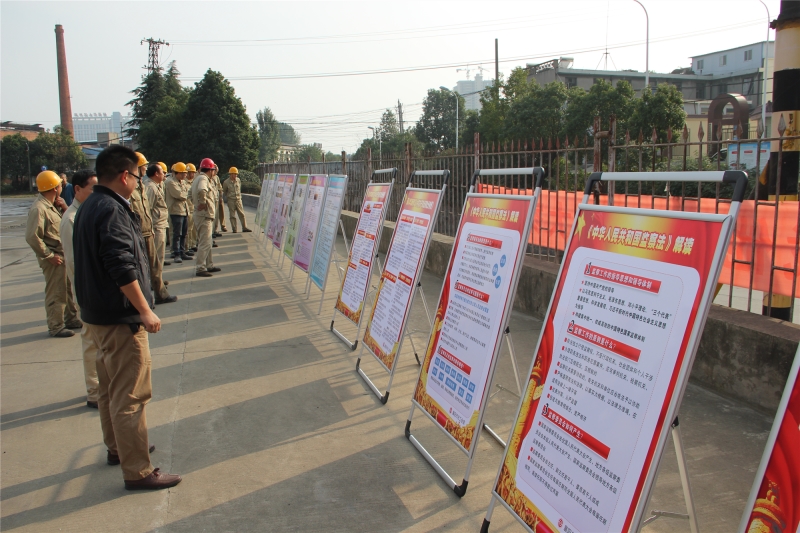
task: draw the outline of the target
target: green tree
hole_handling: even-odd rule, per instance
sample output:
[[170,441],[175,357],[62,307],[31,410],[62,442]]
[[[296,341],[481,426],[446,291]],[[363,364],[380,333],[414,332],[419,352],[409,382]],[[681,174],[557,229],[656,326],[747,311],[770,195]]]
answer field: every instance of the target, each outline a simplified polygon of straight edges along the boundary
[[564,136],[565,124],[565,109],[572,93],[560,82],[553,82],[541,87],[534,80],[526,86],[524,91],[519,91],[514,99],[510,100],[506,119],[504,125],[504,139],[509,140],[555,139]]
[[209,69],[191,92],[187,101],[183,124],[183,152],[187,161],[199,161],[206,156],[212,158],[221,169],[231,166],[252,170],[257,164],[259,148],[259,138],[257,129],[251,125],[245,106],[237,96],[231,84],[218,72]]
[[571,140],[577,137],[581,140],[593,125],[594,117],[599,116],[601,120],[601,130],[607,130],[609,126],[608,120],[612,114],[616,116],[618,136],[623,136],[634,110],[635,100],[634,92],[629,82],[620,79],[615,86],[604,80],[598,80],[587,93],[574,87],[571,93],[566,110],[565,125],[565,132]]
[[[443,90],[429,89],[423,104],[423,112],[414,130],[417,138],[424,144],[427,149],[438,152],[454,147],[456,143],[456,100],[452,92]],[[464,116],[465,106],[464,98],[458,95],[458,116]],[[459,131],[462,123],[459,121]]]
[[268,106],[261,110],[259,110],[256,114],[260,144],[259,151],[259,162],[270,162],[275,160],[281,143],[280,130],[280,125]]
[[[0,169],[3,178],[7,178],[11,180],[13,188],[19,190],[28,190],[28,140],[20,134],[8,135],[0,141]],[[31,166],[31,172],[34,173],[36,167]]]
[[504,137],[504,130],[506,118],[508,114],[508,101],[502,97],[501,92],[503,85],[502,79],[494,81],[493,85],[486,89],[480,96],[481,106],[479,121],[479,130],[481,137],[481,141],[485,143],[492,142],[500,142]]
[[394,113],[391,109],[386,109],[381,118],[379,129],[380,135],[385,143],[390,140],[395,136],[399,135],[400,131],[396,117]]
[[325,155],[325,161],[328,162],[332,162],[341,161],[342,159],[341,154],[337,154],[330,151],[327,151]]
[[75,142],[70,133],[57,125],[53,133],[41,133],[30,143],[32,169],[38,169],[44,166],[57,172],[69,172],[88,167],[88,162],[79,145]]
[[293,157],[294,161],[304,162],[311,161],[315,162],[322,161],[323,153],[319,146],[312,144],[307,144],[301,146],[295,153]]
[[301,135],[297,133],[295,129],[289,124],[284,122],[279,122],[280,140],[281,144],[299,145],[301,142]]
[[640,130],[646,140],[651,139],[651,132],[655,127],[658,137],[658,143],[665,143],[667,139],[667,131],[670,126],[677,136],[684,126],[686,117],[683,107],[683,97],[681,92],[673,85],[661,83],[653,94],[649,88],[645,88],[640,99],[636,100],[633,112],[628,125],[632,138],[636,138]]

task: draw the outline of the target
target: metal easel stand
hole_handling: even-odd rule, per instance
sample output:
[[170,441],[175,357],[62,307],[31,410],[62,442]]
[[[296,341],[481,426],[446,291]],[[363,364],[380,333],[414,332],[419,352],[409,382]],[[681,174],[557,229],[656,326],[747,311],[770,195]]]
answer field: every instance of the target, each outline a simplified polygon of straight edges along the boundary
[[[339,283],[341,286],[342,278],[343,268],[339,266],[339,263],[347,261],[340,258],[334,242],[332,253],[336,257],[331,259],[331,264],[336,265],[336,271],[339,277]],[[349,246],[343,224],[340,217],[339,224],[347,251],[349,257]],[[321,314],[322,306],[324,299],[325,291],[327,287],[327,278],[323,284],[323,286],[318,312],[317,315]],[[311,293],[310,284],[307,289],[307,298],[309,298]],[[310,277],[310,271],[309,273],[309,279]]]
[[[357,326],[355,341],[351,341],[341,332],[334,327],[335,319],[337,313],[342,314],[335,308],[330,325],[330,331],[334,333],[338,338],[351,348],[351,351],[355,351],[359,343],[360,333],[364,315],[367,309],[367,302],[371,295],[375,292],[376,288],[373,286],[366,294],[363,301],[363,308]],[[382,268],[378,254],[376,254],[375,257],[382,273]],[[370,274],[370,280],[366,283],[370,284],[373,271]]]
[[[356,363],[356,370],[359,375],[367,384],[373,393],[378,397],[382,404],[386,404],[388,400],[389,395],[395,372],[403,346],[406,337],[410,340],[418,366],[421,365],[410,331],[406,331],[402,336],[392,369],[388,371],[390,376],[385,393],[381,393],[377,387],[361,368],[360,364],[365,345],[362,342],[362,348]],[[428,312],[427,305],[424,301],[424,292],[422,296],[425,307],[426,315],[430,324],[430,316]],[[411,309],[408,315],[413,309],[413,305],[416,298],[416,292],[411,300]],[[417,283],[417,291],[422,292],[421,283]],[[385,365],[381,365],[385,368]]]
[[[421,299],[426,316],[430,327],[434,326],[433,325],[433,321],[430,314],[429,308],[427,304],[421,282],[418,282],[417,286],[418,290],[419,298]],[[409,339],[411,343],[415,358],[418,365],[421,366],[421,362],[416,348],[413,339],[413,333],[419,332],[421,330],[416,329],[412,330],[408,330],[405,334]],[[413,300],[412,305],[413,307]]]
[[[514,374],[517,393],[499,384],[495,384],[496,390],[489,397],[490,400],[499,393],[503,391],[507,392],[516,397],[521,398],[522,391],[516,358],[513,344],[510,333],[510,327],[505,328],[504,335],[508,348]],[[489,434],[493,438],[502,446],[506,448],[506,443],[488,424],[484,423],[483,427]]]
[[678,417],[677,416],[671,426],[671,433],[674,444],[684,498],[688,514],[677,513],[673,512],[655,510],[651,511],[651,515],[642,523],[641,527],[651,523],[662,517],[668,518],[685,519],[689,521],[691,533],[698,533],[699,530],[691,487],[688,474]]

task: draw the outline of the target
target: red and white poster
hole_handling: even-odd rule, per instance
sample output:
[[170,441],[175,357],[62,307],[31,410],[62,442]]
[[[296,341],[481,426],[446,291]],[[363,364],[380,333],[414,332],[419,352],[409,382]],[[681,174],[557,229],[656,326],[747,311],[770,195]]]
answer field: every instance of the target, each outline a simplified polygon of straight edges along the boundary
[[422,257],[433,230],[435,217],[442,191],[418,190],[409,188],[402,203],[379,286],[375,302],[364,336],[364,343],[389,372],[394,366],[401,339],[410,309],[416,282],[422,267]]
[[391,184],[368,184],[352,243],[345,276],[335,305],[336,309],[355,324],[359,324],[372,270],[372,265],[378,245],[377,239],[380,233],[391,188]]
[[740,533],[797,533],[800,529],[800,382],[797,378],[800,370],[800,350],[798,350],[773,425],[746,509],[740,529]]
[[533,367],[499,474],[495,492],[534,532],[613,533],[629,531],[649,470],[654,464],[656,447],[671,421],[666,419],[671,401],[688,373],[689,342],[695,322],[703,319],[700,304],[725,243],[724,216],[699,215],[705,220],[688,219],[582,206],[538,345]]
[[485,400],[489,377],[502,333],[503,323],[513,297],[511,290],[516,284],[519,269],[521,246],[525,245],[528,227],[526,223],[533,205],[531,198],[486,196],[469,194],[467,198],[435,317],[433,326],[413,400],[435,420],[466,450],[470,450]]

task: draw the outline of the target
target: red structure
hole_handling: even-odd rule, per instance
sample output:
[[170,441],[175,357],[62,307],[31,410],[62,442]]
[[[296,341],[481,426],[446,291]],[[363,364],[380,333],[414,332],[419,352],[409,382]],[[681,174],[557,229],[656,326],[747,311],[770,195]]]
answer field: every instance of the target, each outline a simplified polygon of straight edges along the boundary
[[64,31],[62,25],[58,24],[55,27],[57,50],[57,61],[59,94],[61,122],[61,127],[69,131],[74,139],[74,130],[72,118],[71,102],[64,38]]

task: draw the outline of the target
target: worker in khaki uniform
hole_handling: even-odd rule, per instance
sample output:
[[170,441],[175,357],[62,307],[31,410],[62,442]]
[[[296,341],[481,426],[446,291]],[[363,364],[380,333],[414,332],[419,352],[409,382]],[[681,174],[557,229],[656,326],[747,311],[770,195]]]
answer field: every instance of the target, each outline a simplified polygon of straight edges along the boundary
[[[197,252],[197,237],[196,230],[193,223],[194,210],[194,206],[191,193],[187,194],[187,223],[186,250]],[[191,189],[196,173],[196,168],[194,164],[188,163],[186,166],[186,183],[187,189]]]
[[[138,185],[131,195],[130,204],[132,210],[139,215],[142,235],[144,239],[148,260],[150,266],[151,286],[154,293],[156,301],[165,300],[171,298],[160,275],[163,265],[156,265],[156,257],[153,230],[151,208],[144,192],[142,182],[139,180]],[[142,167],[147,167],[148,163],[147,159],[140,153],[136,152],[139,159],[139,165],[138,169],[141,178],[144,174],[142,172]]]
[[[85,202],[92,193],[94,186],[97,182],[96,172],[88,170],[82,170],[73,174],[71,181],[74,193],[73,200],[63,216],[59,227],[64,253],[64,259],[67,272],[68,284],[75,295],[75,278],[73,237],[74,223],[78,208]],[[81,334],[84,374],[87,393],[87,407],[98,409],[99,385],[96,365],[99,349],[84,324]]]
[[[168,215],[166,203],[162,191],[162,184],[165,178],[163,167],[159,164],[153,164],[148,167],[146,176],[142,183],[151,212],[151,218],[153,230],[153,244],[155,256],[152,262],[153,268],[150,275],[163,286],[163,266],[165,262],[166,236]],[[158,297],[160,293],[156,292],[155,304],[173,303],[178,300],[177,296],[170,296],[167,292],[166,297]]]
[[194,206],[194,223],[198,239],[196,259],[196,277],[211,277],[213,272],[217,272],[222,269],[213,266],[212,251],[212,232],[219,199],[218,192],[213,179],[216,173],[216,166],[210,158],[204,158],[200,165],[200,172],[195,178],[191,188],[191,195]]
[[229,171],[229,178],[223,183],[223,192],[226,198],[229,210],[232,232],[237,234],[237,226],[236,215],[241,222],[243,232],[251,232],[252,230],[247,228],[245,214],[243,210],[241,195],[241,183],[238,177],[238,169],[232,166]]
[[186,164],[179,162],[174,164],[172,168],[173,174],[164,181],[165,199],[173,231],[172,240],[172,252],[173,262],[182,263],[184,259],[191,259],[193,254],[186,249],[187,221],[187,199],[189,191],[186,181]]
[[60,197],[62,186],[62,179],[54,171],[43,171],[35,178],[39,194],[28,212],[25,240],[33,250],[45,278],[45,302],[49,335],[55,337],[74,337],[73,329],[81,329],[83,325],[78,318],[78,312],[70,286],[67,280],[67,273],[60,233],[61,213],[67,209],[66,202]]
[[[222,185],[218,176],[219,168],[215,168],[215,173],[213,177],[214,183],[217,190],[217,207],[214,224],[214,230],[212,233],[212,237],[220,237],[221,233],[217,230],[220,225],[222,232],[227,232],[224,215],[224,206]],[[214,247],[216,247],[216,243],[214,243]]]

